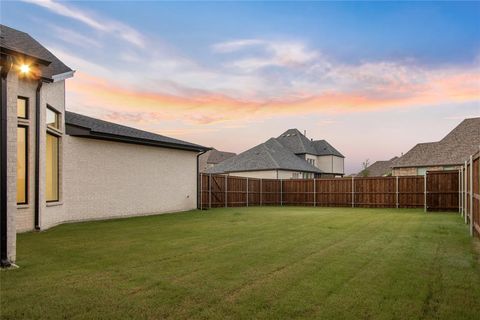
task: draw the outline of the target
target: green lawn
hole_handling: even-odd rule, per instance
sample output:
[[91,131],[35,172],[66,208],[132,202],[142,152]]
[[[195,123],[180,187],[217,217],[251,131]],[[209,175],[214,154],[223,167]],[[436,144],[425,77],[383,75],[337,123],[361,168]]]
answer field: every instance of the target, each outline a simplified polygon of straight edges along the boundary
[[480,319],[480,282],[479,241],[471,238],[461,218],[455,214],[426,214],[419,210],[326,208],[264,207],[218,209],[177,214],[64,225],[45,232],[18,235],[18,270],[1,271],[1,318],[6,319],[119,319],[129,318],[150,319],[238,319],[278,319],[301,318],[346,319]]

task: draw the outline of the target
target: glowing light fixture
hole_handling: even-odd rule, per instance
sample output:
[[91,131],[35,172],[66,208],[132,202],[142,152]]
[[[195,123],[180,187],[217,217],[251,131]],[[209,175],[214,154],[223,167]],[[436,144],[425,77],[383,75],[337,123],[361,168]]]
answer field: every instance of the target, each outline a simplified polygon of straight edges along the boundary
[[20,72],[24,74],[26,74],[30,72],[30,66],[25,64],[22,64],[20,67]]

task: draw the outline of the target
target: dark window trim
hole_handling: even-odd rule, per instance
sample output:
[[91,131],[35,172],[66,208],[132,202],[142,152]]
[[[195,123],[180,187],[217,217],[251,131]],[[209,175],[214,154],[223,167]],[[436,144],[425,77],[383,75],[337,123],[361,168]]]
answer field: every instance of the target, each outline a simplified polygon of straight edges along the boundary
[[17,118],[20,119],[24,119],[26,120],[30,118],[29,115],[30,106],[29,105],[29,98],[27,97],[21,96],[17,96],[17,100],[19,99],[21,100],[25,100],[26,104],[26,107],[25,112],[26,116],[24,117],[19,117],[18,114],[18,106],[17,109]]
[[47,203],[59,202],[60,200],[60,156],[60,137],[56,135],[51,133],[52,132],[47,132],[47,136],[49,134],[57,138],[57,181],[57,198],[53,200],[46,200]]
[[25,202],[17,202],[17,205],[25,205],[29,203],[29,195],[28,197],[29,191],[29,164],[28,166],[29,160],[29,126],[27,125],[20,125],[20,123],[17,127],[25,128],[25,135],[26,133],[25,142],[25,149],[26,147],[25,154]]
[[61,117],[61,112],[52,106],[48,104],[46,108],[53,112],[57,115],[57,119],[58,128],[48,125],[48,124],[46,125],[48,129],[52,129],[61,132],[61,120],[60,115]]

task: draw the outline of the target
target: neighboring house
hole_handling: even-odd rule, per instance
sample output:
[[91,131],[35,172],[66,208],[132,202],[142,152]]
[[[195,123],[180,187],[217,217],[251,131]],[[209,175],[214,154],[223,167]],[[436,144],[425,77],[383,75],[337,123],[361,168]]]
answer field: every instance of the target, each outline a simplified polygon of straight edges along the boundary
[[236,156],[236,154],[231,152],[219,151],[214,148],[212,148],[212,149],[199,156],[199,168],[200,172],[204,172],[208,169],[221,162],[232,157]]
[[368,177],[377,177],[388,176],[392,175],[392,171],[391,167],[394,162],[399,158],[397,157],[392,158],[392,159],[384,161],[377,161],[372,164],[365,169],[359,172],[356,176],[363,177],[367,176]]
[[324,140],[313,141],[308,139],[298,129],[290,129],[277,138],[272,138],[267,141],[248,150],[234,157],[228,159],[206,170],[206,173],[219,174],[227,174],[236,176],[260,178],[285,179],[297,179],[319,177],[328,177],[343,176],[344,172],[344,156],[328,143]]
[[74,76],[73,71],[28,34],[0,25],[1,71],[1,171],[0,201],[1,205],[0,225],[1,229],[1,264],[7,265],[16,259],[16,233],[31,230],[43,230],[64,222],[153,214],[194,209],[197,205],[197,155],[208,148],[187,142],[111,123],[65,111],[65,80]]
[[392,174],[396,176],[417,175],[425,175],[426,171],[453,170],[457,170],[468,158],[471,155],[480,149],[480,117],[464,120],[446,136],[441,140],[437,142],[423,143],[418,144],[392,164]]

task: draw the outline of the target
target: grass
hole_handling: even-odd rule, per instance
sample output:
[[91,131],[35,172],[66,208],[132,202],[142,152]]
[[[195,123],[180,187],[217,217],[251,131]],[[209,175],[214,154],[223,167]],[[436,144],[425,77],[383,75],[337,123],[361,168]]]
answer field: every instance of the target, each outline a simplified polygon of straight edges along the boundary
[[315,318],[330,319],[478,319],[480,312],[480,266],[478,250],[479,242],[469,237],[467,228],[457,214],[426,214],[418,210],[323,208],[259,208],[235,208],[65,225],[40,233],[19,234],[17,244],[19,269],[0,272],[1,280],[0,310],[2,319],[123,319],[128,318],[155,319],[169,318],[174,319],[261,319]]

